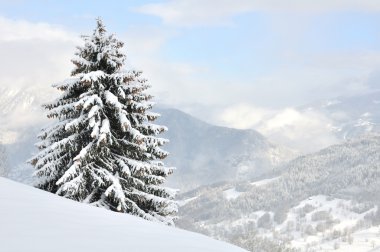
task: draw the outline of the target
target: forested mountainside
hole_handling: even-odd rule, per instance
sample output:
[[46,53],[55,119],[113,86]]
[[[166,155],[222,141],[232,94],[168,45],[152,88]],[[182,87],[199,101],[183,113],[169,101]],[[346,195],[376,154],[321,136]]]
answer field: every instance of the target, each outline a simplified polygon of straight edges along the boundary
[[[300,247],[304,249],[308,246],[315,245],[307,241],[309,235],[319,245],[323,243],[318,237],[337,230],[342,233],[347,232],[351,233],[365,227],[379,224],[380,214],[378,210],[380,187],[380,136],[369,136],[333,146],[315,153],[297,158],[284,166],[283,171],[278,177],[257,181],[247,181],[243,183],[226,183],[202,188],[182,195],[182,202],[183,206],[180,210],[180,219],[177,225],[190,230],[197,230],[221,239],[232,241],[240,245],[249,244],[250,239],[263,239],[271,245],[280,244],[289,248]],[[299,237],[305,238],[306,242],[296,244]],[[344,214],[338,209],[345,209],[348,213]],[[237,234],[242,235],[238,240]]]

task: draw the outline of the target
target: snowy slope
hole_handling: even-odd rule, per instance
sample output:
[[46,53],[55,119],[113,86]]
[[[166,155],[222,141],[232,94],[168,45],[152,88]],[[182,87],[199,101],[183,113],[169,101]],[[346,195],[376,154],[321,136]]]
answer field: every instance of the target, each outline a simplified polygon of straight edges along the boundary
[[193,233],[156,223],[149,222],[136,217],[125,214],[120,214],[76,202],[21,184],[0,177],[0,251],[9,252],[48,252],[52,251],[59,252],[113,251],[148,252],[154,251],[177,252],[195,251],[236,252],[244,250],[229,244],[217,241],[202,235]]

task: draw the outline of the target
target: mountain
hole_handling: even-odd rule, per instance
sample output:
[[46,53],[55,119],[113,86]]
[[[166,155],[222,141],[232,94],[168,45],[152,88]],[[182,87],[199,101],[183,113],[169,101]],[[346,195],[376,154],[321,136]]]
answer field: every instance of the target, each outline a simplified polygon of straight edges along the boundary
[[368,133],[369,132],[380,132],[380,91],[374,91],[364,94],[347,97],[338,97],[333,99],[329,99],[316,102],[300,107],[299,108],[300,111],[314,111],[322,114],[332,120],[331,131],[333,132],[341,139],[345,139],[357,137]]
[[[170,130],[161,136],[171,141],[163,148],[171,153],[166,160],[168,165],[178,168],[173,175],[169,177],[167,184],[172,187],[185,191],[207,184],[228,180],[236,180],[257,177],[265,173],[271,172],[277,165],[292,158],[296,155],[293,151],[274,145],[259,133],[253,130],[240,130],[210,125],[176,109],[155,108],[161,115],[157,123],[167,126]],[[52,97],[42,90],[34,89],[18,90],[4,89],[0,96],[0,114],[6,123],[0,126],[0,134],[7,149],[10,167],[14,167],[9,174],[9,178],[29,184],[32,183],[31,175],[33,171],[31,167],[24,162],[36,151],[34,145],[37,140],[36,136],[39,132],[39,129],[52,121],[44,119],[44,113],[41,109],[41,104]]]
[[14,180],[23,182],[28,184],[32,183],[32,168],[24,162],[30,158],[35,151],[36,136],[42,126],[48,122],[44,117],[44,113],[40,104],[55,96],[46,91],[31,87],[26,88],[0,87],[0,144],[7,156],[2,159],[6,159],[8,168],[6,176]]
[[271,251],[278,248],[282,251],[297,249],[306,252],[308,247],[314,251],[321,251],[338,246],[347,249],[353,236],[360,237],[360,232],[369,232],[367,242],[361,245],[368,248],[380,246],[379,228],[380,222],[380,135],[371,135],[329,147],[318,152],[296,158],[283,166],[278,176],[257,181],[218,184],[202,188],[180,195],[182,206],[179,212],[180,218],[177,224],[183,228],[204,233],[216,238],[232,242],[252,251],[259,248],[251,242],[259,244]]
[[54,94],[47,91],[31,87],[27,88],[5,87],[0,87],[0,117],[1,121],[0,126],[0,142],[6,143],[15,142],[19,137],[20,130],[22,131],[30,127],[32,127],[46,121],[42,116],[43,111],[40,105],[49,99],[54,99]]
[[1,201],[0,216],[0,222],[3,228],[0,229],[0,246],[2,251],[15,252],[34,252],[54,251],[58,252],[75,251],[81,252],[114,251],[133,251],[137,252],[158,251],[174,252],[181,251],[196,252],[200,251],[231,252],[243,252],[244,250],[229,244],[211,239],[205,236],[151,222],[126,214],[117,213],[63,198],[50,193],[5,179],[0,177],[0,197]]
[[210,184],[223,181],[242,180],[258,177],[273,170],[279,164],[292,158],[296,155],[293,151],[275,145],[271,143],[262,135],[256,131],[252,130],[241,130],[224,127],[215,126],[204,122],[176,109],[157,109],[161,116],[157,122],[166,125],[170,130],[162,135],[171,141],[166,145],[166,149],[171,153],[166,162],[170,165],[177,167],[176,171],[169,179],[168,184],[177,188],[184,190],[192,189],[202,185]]

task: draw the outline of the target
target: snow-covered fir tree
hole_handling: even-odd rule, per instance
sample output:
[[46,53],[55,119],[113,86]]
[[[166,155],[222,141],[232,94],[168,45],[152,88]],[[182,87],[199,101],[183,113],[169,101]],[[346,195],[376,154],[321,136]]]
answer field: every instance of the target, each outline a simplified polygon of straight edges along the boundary
[[133,214],[149,220],[158,221],[171,225],[178,206],[174,200],[175,191],[162,185],[166,177],[173,172],[173,168],[166,167],[161,160],[169,154],[159,147],[169,141],[156,136],[167,129],[152,122],[160,115],[150,111],[153,105],[151,101],[152,96],[145,92],[150,87],[139,71],[123,71],[125,56],[121,51],[123,43],[107,33],[102,22],[99,18],[92,36],[83,36],[85,44],[79,48],[73,61],[75,67],[70,78],[52,86],[63,92],[59,99],[43,106],[48,110],[48,117],[57,119],[57,123],[43,130],[39,136],[41,140],[37,145],[40,152],[29,161],[36,168],[37,187],[68,198],[106,208],[115,211]]

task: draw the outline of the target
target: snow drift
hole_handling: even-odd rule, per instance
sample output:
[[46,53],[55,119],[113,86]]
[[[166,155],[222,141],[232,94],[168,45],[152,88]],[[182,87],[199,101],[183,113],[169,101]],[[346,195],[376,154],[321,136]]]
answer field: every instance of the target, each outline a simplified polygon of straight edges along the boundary
[[0,251],[13,252],[48,252],[52,251],[59,252],[75,251],[82,252],[118,251],[143,252],[147,251],[184,252],[190,251],[225,252],[239,252],[244,250],[229,244],[217,241],[202,235],[151,222],[126,214],[121,214],[72,201],[26,185],[20,184],[4,178],[0,178]]

